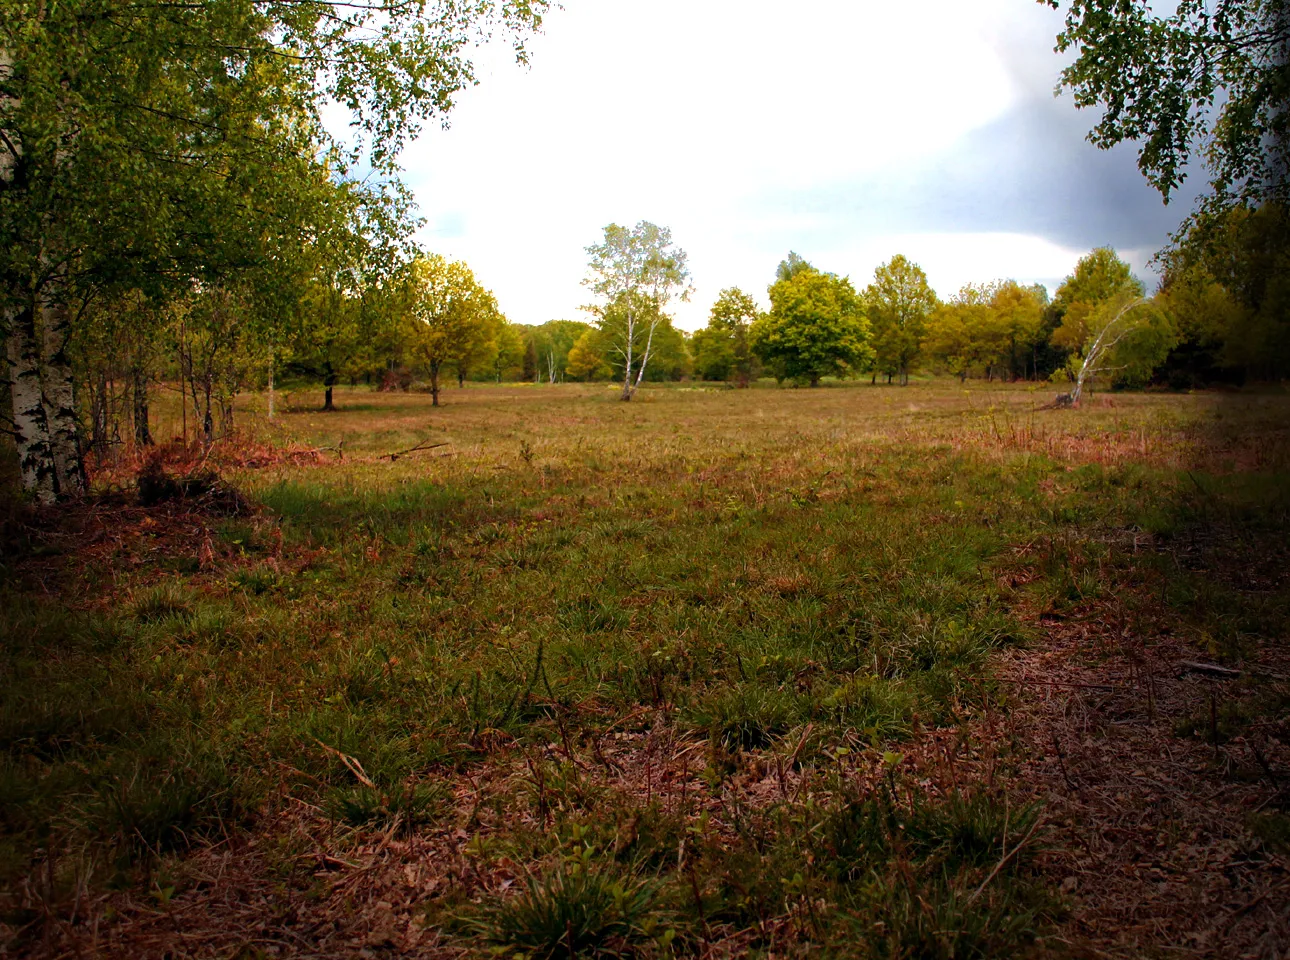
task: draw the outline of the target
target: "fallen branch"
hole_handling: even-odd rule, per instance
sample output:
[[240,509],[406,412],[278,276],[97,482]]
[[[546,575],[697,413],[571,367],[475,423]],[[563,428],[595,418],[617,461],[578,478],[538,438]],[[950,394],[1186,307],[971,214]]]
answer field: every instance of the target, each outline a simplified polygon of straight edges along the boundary
[[315,738],[315,742],[326,752],[338,758],[362,784],[370,789],[376,789],[376,784],[367,776],[360,763],[356,758],[347,755]]
[[1227,678],[1240,677],[1242,670],[1230,668],[1215,664],[1193,661],[1178,661],[1178,666],[1191,671]]
[[381,459],[388,458],[393,462],[399,458],[414,453],[432,449],[443,446],[450,445],[450,441],[433,443],[424,442],[406,450],[382,455]]
[[[1233,679],[1242,675],[1243,670],[1224,667],[1220,665],[1194,661],[1178,661],[1177,665],[1187,670],[1211,675],[1225,679]],[[1256,667],[1247,667],[1247,672],[1254,676],[1277,681],[1285,681],[1289,678],[1284,675],[1275,673]]]

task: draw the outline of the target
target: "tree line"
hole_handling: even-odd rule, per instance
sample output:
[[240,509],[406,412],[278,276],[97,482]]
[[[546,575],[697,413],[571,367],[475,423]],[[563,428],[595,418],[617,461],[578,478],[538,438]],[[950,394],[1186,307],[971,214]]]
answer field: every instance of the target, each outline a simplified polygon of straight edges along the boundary
[[[1055,293],[1009,281],[970,286],[942,301],[918,266],[899,256],[882,265],[863,289],[790,253],[768,287],[768,311],[741,289],[722,290],[705,328],[689,336],[671,322],[672,304],[691,295],[685,254],[662,226],[610,226],[588,250],[589,321],[561,320],[530,328],[510,323],[468,266],[421,250],[410,240],[420,221],[399,176],[398,153],[427,121],[445,122],[459,92],[476,82],[469,54],[479,42],[505,37],[523,61],[526,38],[541,26],[549,0],[481,0],[388,5],[312,0],[162,0],[144,5],[115,0],[0,0],[0,428],[10,439],[23,488],[43,503],[75,497],[86,489],[85,455],[123,443],[151,444],[149,400],[163,384],[183,394],[184,434],[207,442],[232,427],[234,393],[295,377],[321,382],[330,409],[336,384],[361,380],[389,390],[424,382],[437,404],[444,379],[615,380],[625,401],[646,381],[688,377],[746,385],[762,375],[811,386],[830,376],[904,383],[918,370],[965,377],[1053,379],[1069,383],[1075,399],[1088,381],[1190,385],[1290,375],[1290,218],[1287,214],[1284,58],[1290,27],[1283,5],[1260,0],[1223,0],[1217,19],[1192,2],[1162,16],[1139,4],[1068,3],[1059,46],[1075,54],[1062,79],[1082,103],[1107,109],[1090,137],[1100,146],[1138,138],[1142,171],[1166,196],[1181,182],[1196,144],[1206,142],[1211,191],[1160,258],[1164,283],[1151,297],[1112,250],[1093,250]],[[352,120],[343,138],[332,134],[322,117],[334,105]]]
[[[1045,286],[1004,280],[968,285],[944,301],[934,292],[923,269],[900,254],[878,267],[869,285],[858,291],[849,278],[819,269],[793,251],[781,262],[767,291],[770,308],[764,312],[750,294],[736,287],[723,289],[711,308],[707,325],[690,335],[675,328],[659,297],[617,291],[593,309],[594,322],[563,320],[521,329],[530,359],[510,373],[515,379],[547,382],[627,379],[627,356],[650,358],[649,380],[693,378],[745,386],[763,376],[814,387],[826,378],[866,378],[905,385],[913,372],[999,380],[1046,380],[1071,386],[1076,398],[1088,382],[1120,387],[1165,384],[1176,389],[1284,378],[1290,373],[1284,260],[1266,237],[1284,229],[1279,208],[1267,204],[1254,212],[1242,207],[1229,212],[1221,238],[1199,249],[1176,247],[1163,258],[1163,281],[1153,297],[1112,248],[1098,248],[1083,257],[1051,298]],[[660,229],[643,222],[637,234]]]

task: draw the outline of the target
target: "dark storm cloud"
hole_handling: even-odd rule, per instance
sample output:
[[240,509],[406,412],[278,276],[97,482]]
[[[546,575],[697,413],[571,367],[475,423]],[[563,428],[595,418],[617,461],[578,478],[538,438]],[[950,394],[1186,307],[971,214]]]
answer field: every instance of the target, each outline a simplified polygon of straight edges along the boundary
[[788,202],[794,212],[826,214],[839,232],[1007,232],[1035,235],[1062,246],[1084,249],[1106,244],[1122,249],[1161,247],[1191,209],[1198,185],[1191,182],[1167,207],[1137,170],[1135,150],[1129,144],[1104,152],[1087,143],[1084,135],[1097,118],[1089,111],[1076,111],[1068,98],[1030,97],[1001,118],[970,133],[933,157],[902,171],[795,195]]

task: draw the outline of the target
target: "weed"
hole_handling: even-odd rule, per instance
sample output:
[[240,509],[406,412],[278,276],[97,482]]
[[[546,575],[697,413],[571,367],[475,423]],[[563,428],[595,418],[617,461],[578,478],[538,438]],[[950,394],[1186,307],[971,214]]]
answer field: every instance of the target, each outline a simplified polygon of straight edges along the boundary
[[516,949],[535,960],[571,956],[600,957],[623,955],[631,946],[655,939],[659,918],[654,910],[658,895],[657,884],[628,874],[604,869],[588,869],[583,863],[562,863],[542,875],[529,875],[518,893],[493,902],[469,922],[469,926],[479,938],[502,947]]
[[186,617],[191,608],[191,600],[183,588],[171,583],[165,583],[143,591],[133,602],[131,613],[134,619],[142,623],[155,623],[174,618]]
[[688,720],[695,728],[708,731],[730,749],[765,749],[797,723],[800,712],[795,696],[777,689],[751,685],[722,688],[706,695],[688,711]]
[[185,849],[195,840],[220,834],[237,827],[246,813],[232,773],[219,757],[198,755],[183,763],[140,763],[127,773],[115,777],[101,789],[98,820],[120,847],[136,858]]
[[326,799],[324,808],[331,817],[352,826],[394,831],[406,834],[434,821],[443,812],[448,793],[444,784],[416,785],[410,783],[391,790],[384,790],[364,785],[351,788],[334,788]]

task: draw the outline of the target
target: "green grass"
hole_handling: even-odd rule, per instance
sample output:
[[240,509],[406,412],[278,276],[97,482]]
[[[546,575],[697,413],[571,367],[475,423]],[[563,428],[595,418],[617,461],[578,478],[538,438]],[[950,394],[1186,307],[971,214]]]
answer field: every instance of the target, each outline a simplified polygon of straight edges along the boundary
[[[681,737],[709,743],[693,755],[715,797],[759,762],[827,770],[839,744],[880,757],[929,727],[961,727],[1008,702],[990,675],[995,652],[1037,642],[1036,613],[1062,617],[1094,600],[1117,596],[1232,655],[1285,626],[1284,593],[1233,608],[1233,588],[1124,548],[1135,536],[1176,537],[1213,518],[1255,537],[1285,522],[1285,462],[1254,450],[1287,405],[1284,397],[1253,397],[1240,418],[1206,397],[1137,395],[1077,412],[1032,412],[1044,393],[923,383],[910,388],[700,392],[657,388],[624,405],[597,387],[467,388],[433,411],[424,397],[339,391],[340,414],[287,413],[275,427],[278,438],[345,447],[345,461],[231,472],[227,477],[263,510],[255,517],[211,521],[208,543],[100,548],[53,573],[58,592],[46,594],[6,558],[0,590],[2,869],[14,880],[51,844],[101,849],[120,883],[144,884],[159,859],[249,828],[290,795],[348,831],[435,831],[457,816],[447,799],[465,770],[556,747],[582,753],[606,730],[644,731],[660,717]],[[844,784],[732,815],[723,835],[695,833],[696,813],[589,786],[575,764],[551,761],[514,800],[549,826],[501,829],[496,854],[529,870],[518,889],[459,921],[494,942],[535,957],[567,955],[569,937],[607,952],[697,951],[715,928],[779,930],[850,956],[860,935],[877,956],[995,956],[1026,947],[1052,914],[1022,855],[976,898],[972,892],[1038,814],[983,791],[913,799],[903,773],[879,794],[852,797]],[[377,459],[431,437],[451,442],[424,455]],[[1221,413],[1233,425],[1216,448],[1207,426]],[[456,906],[430,904],[429,914],[449,926]]]

